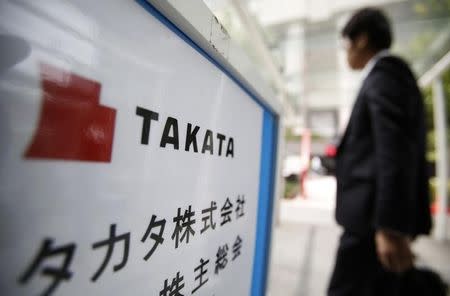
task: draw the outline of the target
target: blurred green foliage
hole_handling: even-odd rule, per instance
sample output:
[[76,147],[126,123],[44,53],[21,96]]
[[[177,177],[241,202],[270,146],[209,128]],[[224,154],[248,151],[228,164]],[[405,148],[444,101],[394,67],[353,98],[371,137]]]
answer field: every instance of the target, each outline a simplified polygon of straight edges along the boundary
[[[427,149],[428,151],[427,156],[428,160],[433,161],[435,160],[435,140],[434,123],[433,98],[432,87],[428,87],[423,90],[425,108],[426,118],[426,123],[428,131],[427,138]],[[450,68],[442,75],[442,80],[444,89],[446,109],[447,121],[446,119],[447,129],[447,146],[450,146]]]
[[[413,0],[412,3],[415,13],[425,18],[437,19],[450,17],[450,0]],[[433,100],[432,87],[428,87],[423,90],[426,118],[426,123],[428,131],[427,138],[427,159],[434,162],[436,160],[434,123]],[[425,53],[428,47],[437,36],[437,32],[433,31],[426,31],[419,34],[409,46],[410,53],[419,55]],[[442,79],[446,101],[447,127],[447,145],[450,146],[450,69],[443,74]]]
[[295,197],[299,192],[299,183],[297,178],[295,179],[285,179],[284,198],[286,198],[290,199]]
[[[436,200],[437,194],[437,185],[436,178],[431,178],[430,181],[430,195],[431,199],[430,202],[432,203]],[[450,205],[450,180],[448,180],[447,185],[447,193],[448,203],[446,204]]]
[[[303,135],[294,133],[293,128],[289,127],[288,126],[285,130],[285,139],[286,141],[299,142],[301,141],[302,136]],[[329,140],[324,135],[314,132],[313,133],[312,131],[311,136],[312,141],[314,141]]]
[[[436,161],[436,152],[435,137],[433,104],[433,93],[431,87],[428,87],[423,90],[426,116],[426,123],[428,131],[427,136],[427,161],[435,163]],[[446,119],[447,129],[447,147],[450,147],[450,68],[442,75],[442,80],[444,89],[446,109],[447,121]],[[432,178],[430,181],[430,194],[432,204],[435,200],[437,195],[436,182],[436,178]],[[450,179],[447,184],[447,195],[449,199],[448,204],[450,204]]]
[[444,17],[448,17],[450,13],[450,0],[413,0],[413,7],[415,12],[420,15],[426,17],[431,17],[435,18]]
[[[421,74],[430,66],[442,56],[447,53],[447,48],[450,44],[448,40],[443,39],[450,24],[450,0],[412,0],[411,3],[412,12],[415,16],[413,18],[416,22],[420,21],[422,25],[409,29],[414,31],[413,37],[409,41],[400,43],[395,43],[393,51],[398,53],[412,63],[415,71]],[[435,42],[443,43],[437,46]],[[434,43],[434,48],[432,48]]]
[[288,126],[285,130],[285,140],[288,141],[298,141],[298,143],[301,139],[301,135],[295,134],[293,130],[293,128],[289,127]]

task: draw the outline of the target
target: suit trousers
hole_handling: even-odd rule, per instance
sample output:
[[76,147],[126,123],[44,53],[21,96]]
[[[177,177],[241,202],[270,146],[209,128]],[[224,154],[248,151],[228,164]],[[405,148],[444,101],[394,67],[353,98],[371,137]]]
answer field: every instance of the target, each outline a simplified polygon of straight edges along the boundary
[[385,296],[396,295],[400,295],[401,279],[397,274],[384,270],[377,257],[374,236],[374,232],[370,232],[365,236],[357,235],[344,230],[340,240],[337,252],[335,265],[328,288],[328,296],[364,296],[381,295]]

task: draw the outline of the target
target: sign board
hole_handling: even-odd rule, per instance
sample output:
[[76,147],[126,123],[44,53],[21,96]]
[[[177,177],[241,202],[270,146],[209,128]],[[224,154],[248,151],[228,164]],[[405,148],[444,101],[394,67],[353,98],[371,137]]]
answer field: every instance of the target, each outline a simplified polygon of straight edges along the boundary
[[0,158],[0,190],[2,236],[0,256],[3,267],[0,290],[7,295],[263,295],[267,273],[267,260],[270,235],[277,123],[276,117],[257,97],[157,9],[145,1],[77,1],[66,2],[40,1],[6,2],[2,4],[1,32],[12,49],[1,69],[0,88],[2,151]]

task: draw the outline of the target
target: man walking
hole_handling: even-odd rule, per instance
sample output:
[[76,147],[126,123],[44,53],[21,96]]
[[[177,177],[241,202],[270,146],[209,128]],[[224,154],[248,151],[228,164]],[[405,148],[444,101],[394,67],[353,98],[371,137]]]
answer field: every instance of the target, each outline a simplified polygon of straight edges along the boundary
[[335,267],[329,286],[328,295],[396,295],[400,275],[413,266],[413,255],[410,248],[410,241],[418,235],[429,233],[431,226],[429,207],[429,197],[425,158],[425,124],[422,97],[413,74],[405,62],[389,53],[392,37],[390,25],[386,17],[380,10],[373,8],[365,8],[355,13],[342,30],[342,34],[348,63],[352,69],[363,70],[364,79],[352,111],[349,123],[338,149],[336,174],[337,178],[337,193],[336,216],[337,221],[344,229],[337,252]]

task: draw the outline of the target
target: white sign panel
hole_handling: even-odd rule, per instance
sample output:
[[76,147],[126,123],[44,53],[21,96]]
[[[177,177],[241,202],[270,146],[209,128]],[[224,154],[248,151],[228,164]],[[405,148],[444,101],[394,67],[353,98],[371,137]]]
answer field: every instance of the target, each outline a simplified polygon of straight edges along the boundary
[[3,264],[0,290],[6,295],[249,295],[251,289],[257,215],[263,109],[215,65],[136,2],[119,0],[99,1],[78,0],[69,2],[51,1],[14,1],[1,3],[0,31],[13,50],[7,64],[2,62],[0,82],[1,114],[0,194],[2,238],[0,248],[0,260]]

